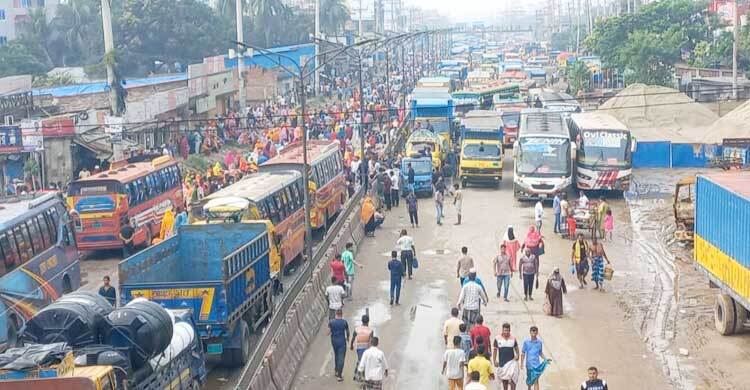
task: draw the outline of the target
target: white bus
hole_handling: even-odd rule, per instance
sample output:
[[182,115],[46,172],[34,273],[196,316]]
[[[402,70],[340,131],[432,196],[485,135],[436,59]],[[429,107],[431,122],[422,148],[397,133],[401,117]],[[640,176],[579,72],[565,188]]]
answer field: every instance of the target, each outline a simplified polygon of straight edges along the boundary
[[575,151],[575,146],[570,139],[570,134],[562,112],[553,110],[535,108],[522,110],[518,137],[513,146],[514,164],[514,174],[513,189],[515,198],[524,200],[552,198],[555,194],[566,192],[572,184],[573,178],[573,158]]
[[573,138],[574,137],[577,148],[576,163],[576,187],[583,190],[619,190],[624,191],[629,188],[632,172],[632,155],[636,147],[636,142],[625,125],[609,114],[599,112],[573,113],[567,121]]

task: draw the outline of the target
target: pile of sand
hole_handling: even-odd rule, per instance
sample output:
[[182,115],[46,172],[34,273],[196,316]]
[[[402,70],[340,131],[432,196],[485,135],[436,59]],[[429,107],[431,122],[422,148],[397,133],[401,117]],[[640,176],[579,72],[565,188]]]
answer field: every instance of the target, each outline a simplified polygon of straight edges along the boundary
[[691,98],[677,90],[665,87],[640,84],[633,84],[622,90],[615,96],[604,103],[599,109],[614,116],[626,125],[638,140],[645,141],[666,141],[696,143],[701,142],[706,133],[706,129],[718,119],[717,115],[707,108],[695,102]]
[[705,134],[701,141],[708,144],[721,144],[725,138],[750,138],[750,101],[747,101],[716,121],[707,129]]

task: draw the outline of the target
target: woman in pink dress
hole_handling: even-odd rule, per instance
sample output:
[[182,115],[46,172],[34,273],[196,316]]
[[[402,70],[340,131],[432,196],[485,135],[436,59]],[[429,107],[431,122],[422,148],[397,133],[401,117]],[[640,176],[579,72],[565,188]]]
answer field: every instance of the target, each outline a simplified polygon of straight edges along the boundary
[[513,227],[509,225],[505,234],[503,241],[506,249],[506,253],[511,259],[510,263],[511,271],[515,272],[517,268],[517,253],[520,249],[521,245],[515,237]]

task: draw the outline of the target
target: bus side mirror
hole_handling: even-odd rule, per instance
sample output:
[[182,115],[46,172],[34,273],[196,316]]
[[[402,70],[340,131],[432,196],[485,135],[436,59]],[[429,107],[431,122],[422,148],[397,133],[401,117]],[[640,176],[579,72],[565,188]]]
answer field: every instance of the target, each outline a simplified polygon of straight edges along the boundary
[[631,141],[631,153],[635,153],[637,149],[637,142],[635,138],[634,137]]
[[577,155],[577,150],[578,148],[576,144],[571,144],[571,156],[573,160],[575,160]]

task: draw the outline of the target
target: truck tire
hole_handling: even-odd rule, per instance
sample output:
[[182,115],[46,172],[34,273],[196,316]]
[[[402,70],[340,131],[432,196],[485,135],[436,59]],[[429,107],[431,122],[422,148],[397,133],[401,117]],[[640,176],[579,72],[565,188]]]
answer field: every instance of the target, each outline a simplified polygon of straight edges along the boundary
[[734,333],[737,318],[735,304],[734,300],[729,295],[723,294],[718,294],[714,312],[715,318],[715,325],[720,334],[725,335],[730,335]]
[[737,321],[736,319],[734,334],[738,334],[747,333],[750,329],[748,329],[748,325],[750,325],[750,312],[739,304],[735,303],[736,315]]
[[246,321],[240,318],[238,325],[240,327],[239,331],[240,339],[239,341],[240,347],[238,348],[225,349],[222,355],[222,364],[227,367],[243,367],[249,359],[251,351],[250,348],[250,332],[249,327]]

